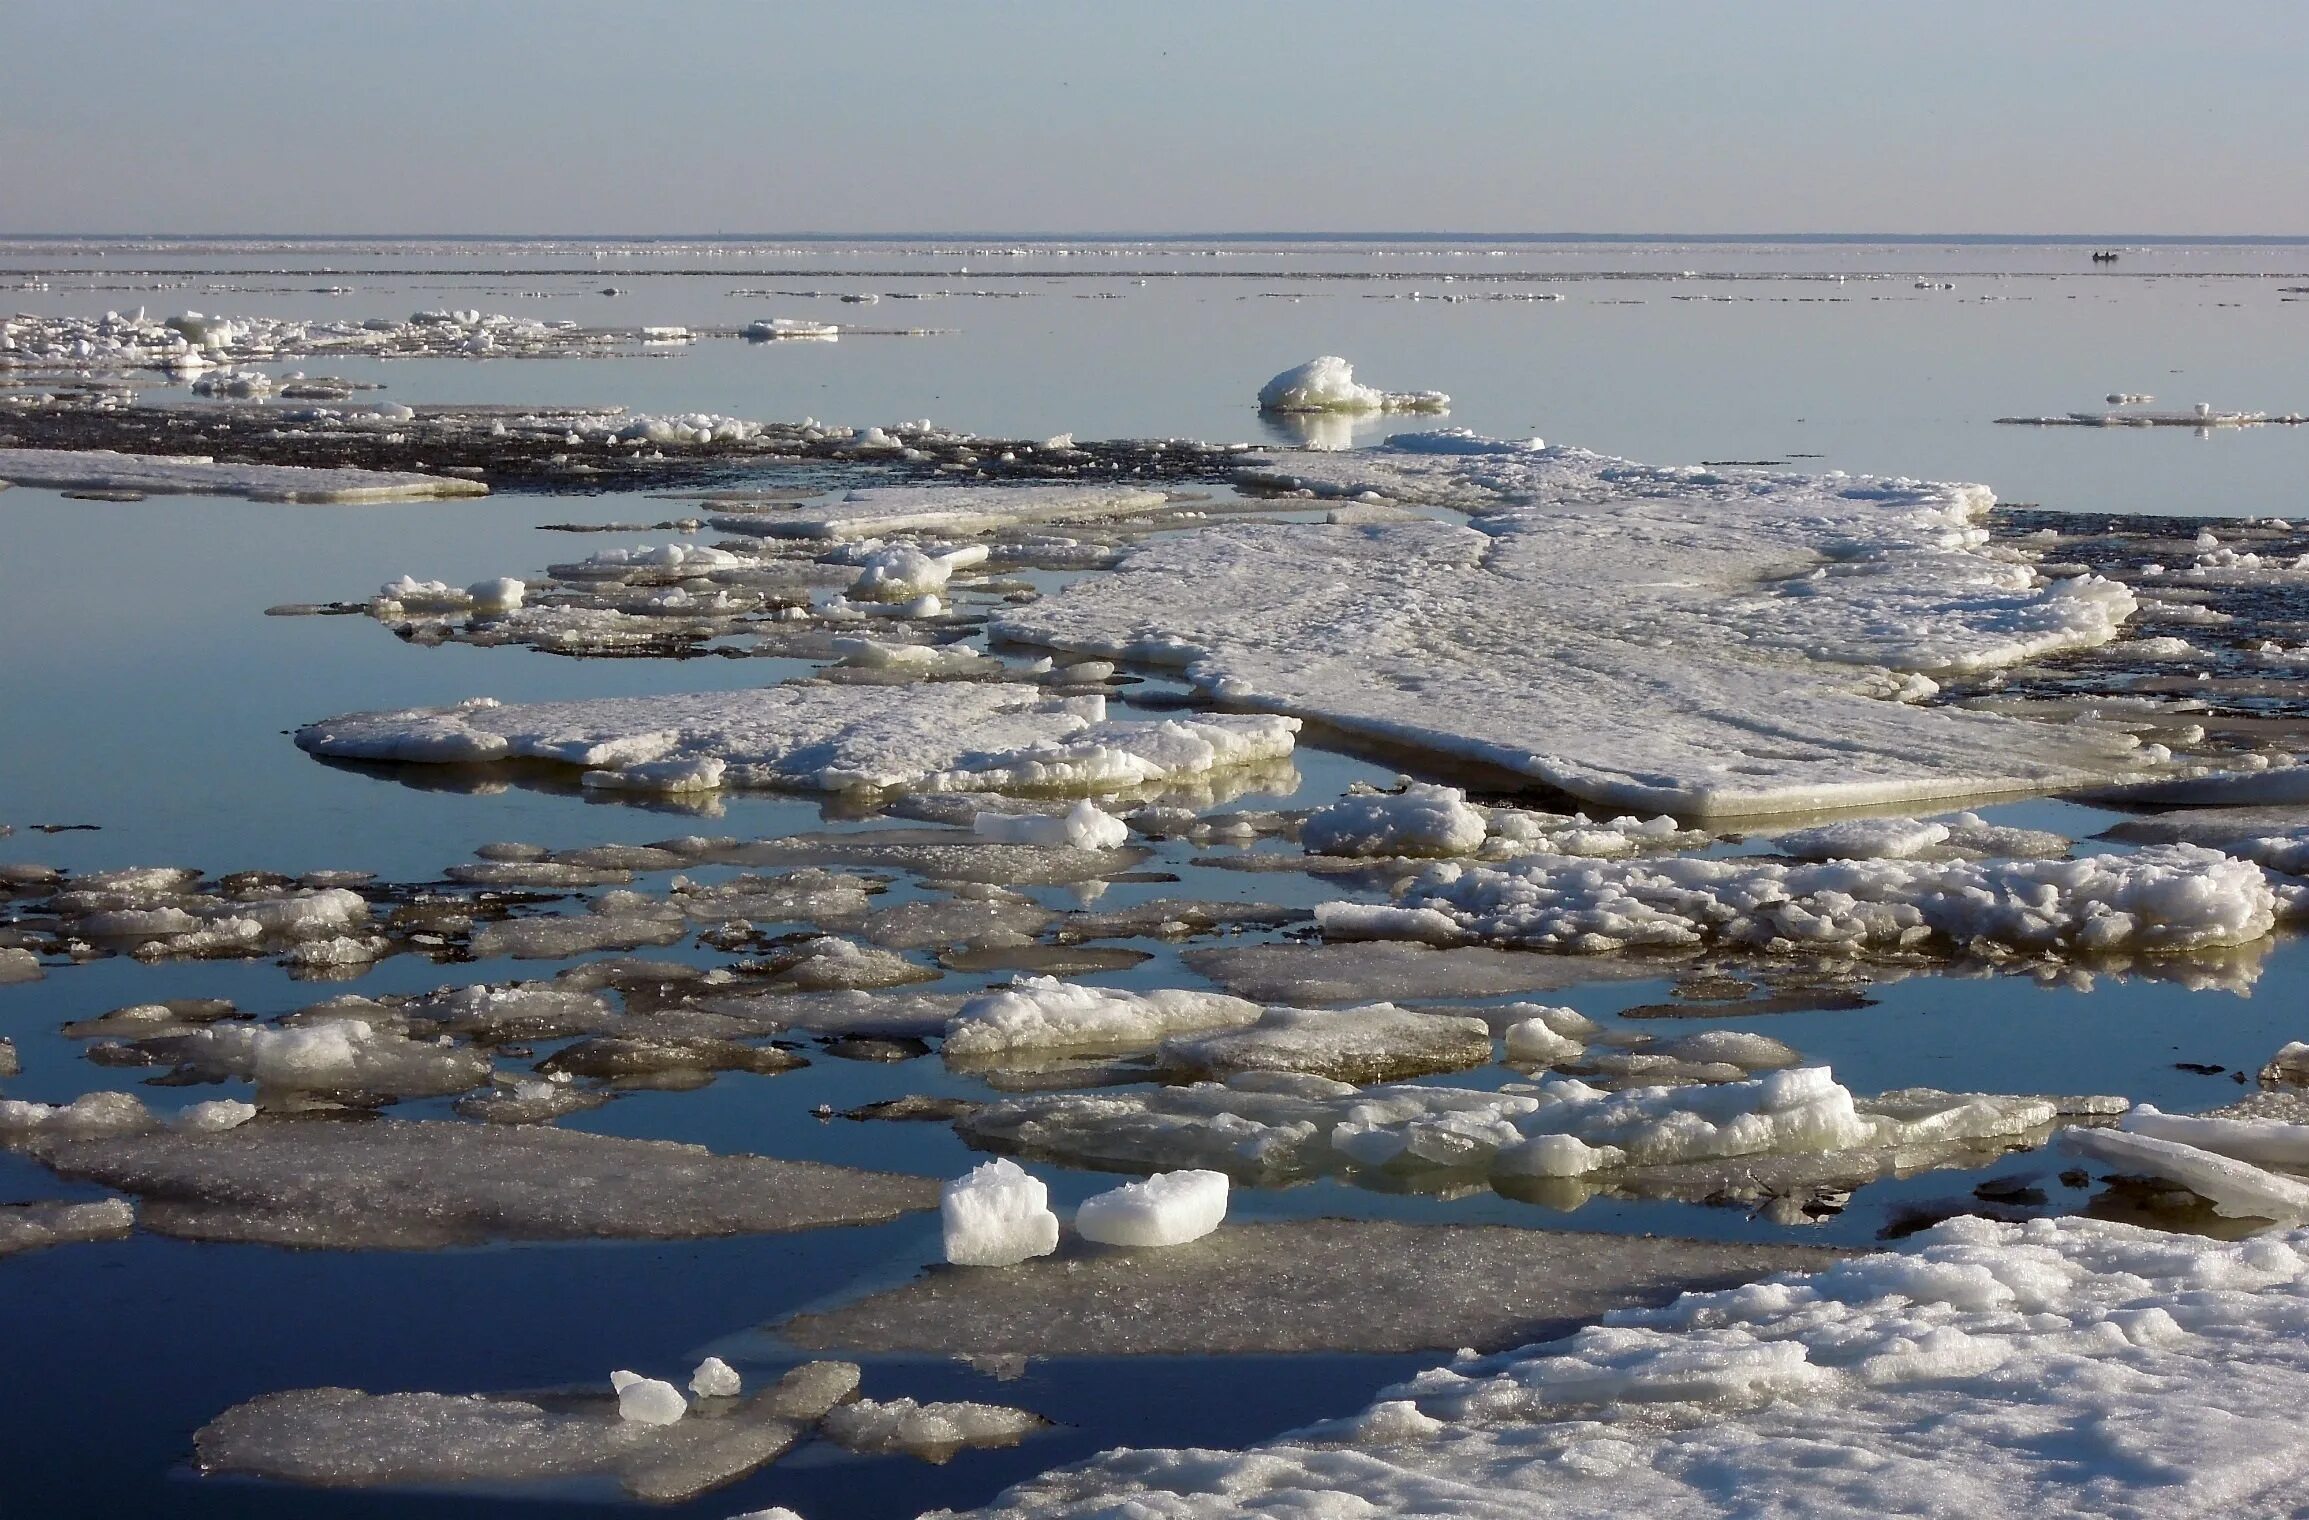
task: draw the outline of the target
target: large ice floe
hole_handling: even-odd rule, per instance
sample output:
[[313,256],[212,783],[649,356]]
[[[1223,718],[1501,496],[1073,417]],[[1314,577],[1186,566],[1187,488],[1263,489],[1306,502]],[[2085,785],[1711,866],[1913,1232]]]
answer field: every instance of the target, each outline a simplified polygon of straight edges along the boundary
[[1297,720],[1263,715],[1199,716],[1151,721],[1109,720],[1100,696],[1049,698],[1029,687],[965,683],[877,688],[797,683],[753,691],[514,705],[482,699],[448,707],[344,715],[299,729],[295,742],[317,756],[458,765],[529,758],[583,768],[587,786],[664,793],[711,791],[725,786],[847,791],[873,790],[1102,792],[1274,761],[1292,752]]
[[460,476],[350,468],[219,462],[203,457],[130,454],[99,450],[55,450],[0,448],[0,482],[57,489],[155,494],[206,494],[242,497],[258,501],[346,504],[488,495],[486,484]]
[[1137,548],[1116,570],[995,618],[995,635],[1070,652],[1180,668],[1199,689],[1228,704],[1316,718],[1358,735],[1500,767],[1598,803],[1719,818],[2059,788],[2154,769],[2167,757],[2109,723],[2046,724],[1925,705],[1936,673],[1975,672],[2112,639],[2136,605],[2128,588],[2093,576],[2048,579],[2018,552],[1993,546],[1980,520],[1994,500],[1984,488],[1858,476],[1652,468],[1577,450],[1446,433],[1401,435],[1382,448],[1245,472],[1250,486],[1467,511],[1469,525],[1427,518],[1225,525]]
[[1888,1515],[2269,1516],[2297,1514],[2309,1445],[2292,1413],[2309,1393],[2309,1234],[2217,1243],[2076,1218],[2009,1224],[1961,1218],[1918,1236],[1915,1249],[1617,1314],[1565,1338],[1492,1357],[1465,1356],[1385,1392],[1363,1413],[1245,1450],[1119,1450],[1015,1487],[981,1513],[988,1520],[1088,1520],[1097,1517],[1448,1516],[1455,1520],[1630,1514],[1671,1517]]

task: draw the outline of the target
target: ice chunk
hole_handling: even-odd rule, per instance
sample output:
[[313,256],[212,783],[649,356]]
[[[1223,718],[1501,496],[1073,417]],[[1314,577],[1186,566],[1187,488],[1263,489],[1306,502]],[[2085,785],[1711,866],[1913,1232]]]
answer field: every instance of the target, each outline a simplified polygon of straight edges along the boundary
[[1148,721],[1107,719],[1100,697],[1045,700],[1033,689],[985,682],[924,686],[871,687],[792,684],[751,691],[503,706],[484,699],[453,707],[345,715],[299,729],[295,741],[310,753],[339,758],[451,764],[530,758],[585,768],[587,783],[643,790],[684,790],[714,786],[871,790],[1101,792],[1279,760],[1292,751],[1296,719],[1253,716],[1212,716]]
[[711,525],[720,531],[764,537],[814,539],[854,539],[907,533],[961,536],[996,532],[1024,525],[1134,517],[1158,511],[1168,504],[1162,492],[1137,487],[1018,485],[992,486],[864,486],[831,505],[810,504],[782,512],[712,518]]
[[1577,1060],[1586,1051],[1583,1043],[1558,1032],[1546,1018],[1536,1016],[1510,1025],[1505,1036],[1506,1059],[1512,1063],[1536,1066],[1565,1065]]
[[1910,858],[1949,840],[1948,826],[1934,821],[1899,818],[1849,820],[1781,834],[1773,842],[1782,853],[1795,858],[1814,861],[1891,859]]
[[864,1453],[902,1452],[932,1462],[944,1462],[964,1448],[1009,1447],[1050,1422],[1024,1410],[973,1402],[920,1403],[908,1397],[890,1401],[862,1399],[829,1410],[822,1423],[825,1433],[848,1450]]
[[973,831],[978,837],[998,842],[1013,842],[1084,849],[1111,849],[1129,842],[1129,829],[1121,820],[1085,799],[1060,816],[982,811],[973,818]]
[[[2289,1225],[2309,1219],[2309,1182],[2285,1176],[2182,1140],[2161,1137],[2155,1130],[2172,1126],[2170,1120],[2143,1133],[2080,1129],[2063,1132],[2062,1144],[2071,1151],[2111,1166],[2173,1180],[2204,1198],[2223,1216],[2270,1220]],[[2257,1121],[2199,1121],[2206,1126],[2251,1125]]]
[[742,1381],[735,1369],[718,1357],[708,1356],[695,1369],[689,1383],[690,1390],[700,1398],[730,1398],[738,1396],[742,1391]]
[[1355,382],[1351,363],[1337,356],[1321,356],[1276,375],[1260,389],[1258,401],[1261,411],[1289,413],[1330,412],[1441,412],[1449,406],[1449,397],[1440,392],[1388,393]]
[[435,1096],[465,1092],[487,1080],[491,1063],[476,1051],[412,1040],[359,1021],[347,1020],[292,1028],[240,1024],[211,1026],[183,1035],[141,1042],[146,1050],[177,1061],[188,1074],[245,1077],[264,1089],[284,1091],[357,1091],[405,1096]]
[[193,1104],[175,1116],[176,1127],[188,1133],[218,1133],[237,1128],[255,1117],[258,1111],[256,1105],[235,1100],[221,1099]]
[[687,1403],[679,1390],[669,1383],[622,1370],[611,1373],[610,1382],[617,1395],[620,1418],[631,1422],[652,1425],[668,1425],[678,1422],[687,1411]]
[[2088,723],[2053,725],[1870,696],[1876,676],[1984,670],[2112,639],[2135,604],[2124,586],[2091,577],[2050,580],[1996,545],[1977,521],[1994,499],[1982,488],[1850,476],[1656,469],[1565,448],[1438,454],[1397,444],[1377,451],[1297,457],[1251,482],[1351,498],[1366,492],[1473,513],[1473,522],[1225,524],[1139,546],[1121,567],[995,617],[996,635],[1069,653],[1174,665],[1201,691],[1230,705],[1318,718],[1365,738],[1503,767],[1599,803],[1701,819],[1902,803],[1917,799],[2059,789],[2157,768],[2132,734]]
[[941,1202],[944,1252],[947,1262],[972,1266],[1008,1266],[1056,1250],[1060,1222],[1048,1206],[1047,1186],[1005,1158],[985,1163],[943,1187]]
[[1127,1184],[1083,1201],[1075,1214],[1075,1229],[1087,1240],[1118,1247],[1169,1247],[1200,1239],[1218,1228],[1226,1214],[1230,1179],[1223,1173],[1205,1169],[1159,1173],[1141,1182]]
[[1161,989],[1143,993],[1063,982],[1051,977],[1019,977],[1012,985],[967,1000],[947,1025],[944,1052],[950,1060],[979,1061],[1025,1051],[1114,1051],[1151,1048],[1173,1033],[1246,1025],[1259,1017],[1258,1005],[1222,994],[1185,989]]
[[945,590],[954,571],[983,564],[990,554],[986,545],[971,545],[935,554],[905,543],[872,549],[859,558],[859,571],[848,592],[849,597],[880,601],[904,601]]
[[1447,856],[1471,854],[1483,845],[1488,827],[1484,815],[1467,805],[1464,792],[1457,788],[1413,782],[1400,792],[1351,795],[1313,811],[1301,825],[1300,840],[1309,853],[1357,856]]

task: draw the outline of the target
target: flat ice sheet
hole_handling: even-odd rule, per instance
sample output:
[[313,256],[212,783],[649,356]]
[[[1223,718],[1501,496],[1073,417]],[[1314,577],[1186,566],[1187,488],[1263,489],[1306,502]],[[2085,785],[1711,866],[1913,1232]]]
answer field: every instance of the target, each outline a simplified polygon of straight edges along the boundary
[[1494,443],[1461,435],[1415,435],[1365,453],[1302,457],[1254,478],[1338,497],[1376,496],[1473,513],[1472,526],[1437,520],[1221,526],[1137,549],[1119,569],[994,619],[996,634],[1065,651],[1180,667],[1197,687],[1232,704],[1320,719],[1357,734],[1502,767],[1597,802],[1699,818],[2061,789],[2153,767],[2131,736],[2090,725],[2051,726],[1888,699],[1929,694],[1933,672],[1973,672],[2112,639],[2135,605],[2127,588],[2092,577],[2047,582],[2021,556],[1992,546],[1978,521],[1994,500],[1984,488],[1875,478],[1649,468],[1580,451]]
[[496,1240],[659,1239],[786,1231],[887,1220],[937,1202],[936,1182],[812,1163],[711,1153],[698,1146],[563,1131],[441,1121],[303,1122],[251,1124],[223,1134],[142,1133],[38,1143],[34,1154],[63,1177],[103,1183],[139,1197],[138,1220],[151,1231],[181,1237],[353,1249],[426,1249]]
[[451,707],[348,714],[299,729],[298,746],[327,758],[465,765],[526,758],[583,767],[587,784],[603,789],[679,793],[742,786],[838,791],[868,790],[1101,792],[1272,761],[1291,752],[1297,720],[1254,715],[1109,722],[1100,696],[1050,699],[1031,686],[970,683],[873,687],[792,683],[759,690],[509,705],[483,699]]
[[1119,1450],[1012,1489],[978,1515],[1016,1520],[1143,1514],[1172,1520],[1325,1515],[1448,1516],[1455,1520],[1638,1514],[1663,1520],[1766,1514],[1834,1520],[1855,1515],[2269,1516],[2297,1514],[2309,1443],[2295,1412],[2309,1393],[2308,1235],[2217,1242],[2074,1218],[2008,1225],[1963,1218],[1918,1236],[1913,1250],[1852,1260],[1806,1278],[1689,1297],[1665,1308],[1621,1313],[1567,1338],[1490,1358],[1462,1358],[1385,1392],[1364,1412],[1241,1452]]
[[831,504],[807,503],[743,515],[714,516],[709,522],[720,531],[775,538],[850,539],[902,533],[981,534],[1024,525],[1137,516],[1162,508],[1168,500],[1162,492],[1132,486],[897,486],[860,488]]
[[1666,1301],[1678,1292],[1731,1285],[1764,1273],[1824,1267],[1838,1253],[1808,1247],[1752,1245],[1479,1226],[1424,1226],[1373,1220],[1320,1220],[1226,1225],[1203,1239],[1157,1251],[1115,1253],[1083,1245],[1011,1268],[966,1272],[934,1270],[906,1285],[830,1311],[802,1315],[778,1327],[778,1334],[800,1347],[883,1353],[1032,1356],[1410,1351],[1471,1346],[1493,1350],[1564,1331],[1607,1310]]
[[250,500],[313,503],[355,503],[488,495],[486,484],[458,476],[345,468],[223,463],[197,456],[157,456],[95,451],[0,448],[0,482],[67,490],[121,490],[155,494],[209,494],[244,497]]

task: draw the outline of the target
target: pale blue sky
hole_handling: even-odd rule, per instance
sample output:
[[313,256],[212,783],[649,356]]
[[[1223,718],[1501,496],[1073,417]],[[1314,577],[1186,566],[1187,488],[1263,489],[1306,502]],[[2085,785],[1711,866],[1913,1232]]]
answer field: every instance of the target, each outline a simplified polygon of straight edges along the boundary
[[1666,0],[1571,5],[1172,0],[1170,4],[524,0],[198,0],[0,0],[0,233],[178,231],[576,233],[1261,230],[2099,232],[2309,234],[2309,5],[2283,0],[2184,6],[2115,0],[1890,5]]

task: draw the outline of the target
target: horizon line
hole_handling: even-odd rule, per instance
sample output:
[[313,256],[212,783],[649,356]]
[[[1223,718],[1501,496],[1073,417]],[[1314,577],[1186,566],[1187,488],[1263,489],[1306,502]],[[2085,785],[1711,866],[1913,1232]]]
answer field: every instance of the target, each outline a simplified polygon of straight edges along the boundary
[[402,231],[390,232],[313,232],[148,230],[136,232],[42,231],[0,232],[0,241],[60,241],[115,242],[157,240],[392,242],[422,240],[453,242],[692,242],[1019,240],[1058,243],[1329,242],[1716,243],[1825,243],[1872,244],[1985,243],[2061,245],[2107,244],[2155,246],[2216,244],[2247,245],[2309,244],[2309,233],[1967,232],[1768,231],[1764,232],[1490,231],[1250,230],[1170,232],[1113,232],[934,229],[886,232],[807,231],[622,233],[595,231],[545,232]]

